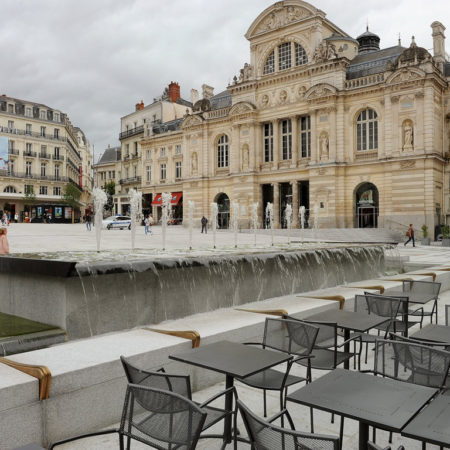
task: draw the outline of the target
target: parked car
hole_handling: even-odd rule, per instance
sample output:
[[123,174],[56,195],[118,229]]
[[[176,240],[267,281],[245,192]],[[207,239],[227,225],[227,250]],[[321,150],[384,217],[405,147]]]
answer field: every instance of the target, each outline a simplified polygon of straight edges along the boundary
[[112,216],[107,218],[102,221],[102,228],[105,228],[109,230],[115,228],[124,229],[126,228],[131,229],[131,218],[128,216],[115,215],[117,216]]

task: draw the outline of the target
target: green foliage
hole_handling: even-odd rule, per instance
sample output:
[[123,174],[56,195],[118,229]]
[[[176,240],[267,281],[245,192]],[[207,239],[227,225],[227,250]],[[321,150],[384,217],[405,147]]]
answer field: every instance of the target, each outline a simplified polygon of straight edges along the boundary
[[428,237],[428,226],[424,224],[423,226],[422,224],[421,230],[422,228],[423,237],[426,238]]
[[24,194],[24,202],[25,210],[29,212],[30,212],[32,206],[37,203],[36,195],[35,195],[34,191],[33,186],[29,185],[31,186],[26,186]]
[[74,209],[78,206],[80,197],[81,197],[81,192],[78,188],[74,183],[69,183],[64,186],[62,193],[62,200],[67,204],[72,207],[72,223],[74,223]]
[[108,194],[111,196],[115,195],[115,182],[111,180],[111,181],[105,183],[104,187],[103,185],[103,190]]
[[450,226],[446,225],[445,225],[441,227],[441,231],[443,239],[449,239],[450,237]]

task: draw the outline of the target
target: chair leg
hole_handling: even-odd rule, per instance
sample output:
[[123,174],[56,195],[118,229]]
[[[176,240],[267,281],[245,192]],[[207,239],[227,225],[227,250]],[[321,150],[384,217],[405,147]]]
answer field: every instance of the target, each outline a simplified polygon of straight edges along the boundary
[[266,395],[266,391],[264,388],[263,393],[263,401],[264,413],[264,417],[267,417],[267,404]]
[[120,450],[124,450],[124,443],[123,436],[120,432],[119,435],[119,446]]
[[392,440],[393,434],[392,432],[389,432],[389,442],[388,440],[389,444],[392,444]]
[[373,427],[373,439],[372,437],[373,443],[376,443],[376,429],[377,428]]
[[343,446],[343,440],[344,422],[344,416],[341,416],[340,427],[340,435],[339,433],[340,439],[340,450],[342,450]]
[[332,413],[331,416],[331,423],[334,424],[334,413]]
[[310,408],[310,423],[311,433],[314,433],[314,423],[313,408]]
[[368,348],[369,344],[370,343],[366,342],[366,346],[365,359],[365,364],[369,363],[368,362]]

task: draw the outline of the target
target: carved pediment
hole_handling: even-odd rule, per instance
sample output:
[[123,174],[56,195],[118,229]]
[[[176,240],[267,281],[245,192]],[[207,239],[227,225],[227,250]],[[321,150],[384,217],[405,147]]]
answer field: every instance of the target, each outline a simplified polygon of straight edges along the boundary
[[307,90],[304,96],[305,100],[309,101],[314,100],[321,98],[325,98],[337,95],[337,88],[329,84],[324,83],[320,83],[320,84],[312,86],[311,88]]
[[284,27],[302,20],[306,18],[315,16],[322,12],[308,3],[298,0],[286,0],[288,1],[278,2],[268,8],[260,14],[252,24],[246,34],[246,39],[251,39],[253,36],[265,33]]
[[234,105],[231,108],[228,115],[233,116],[243,114],[245,114],[253,111],[256,109],[254,105],[248,102],[239,102]]
[[188,115],[183,122],[182,127],[183,129],[195,126],[201,125],[203,121],[203,119],[200,115],[196,114],[198,115]]
[[419,79],[424,78],[425,73],[419,69],[405,68],[396,71],[386,79],[386,84],[395,83],[413,81]]

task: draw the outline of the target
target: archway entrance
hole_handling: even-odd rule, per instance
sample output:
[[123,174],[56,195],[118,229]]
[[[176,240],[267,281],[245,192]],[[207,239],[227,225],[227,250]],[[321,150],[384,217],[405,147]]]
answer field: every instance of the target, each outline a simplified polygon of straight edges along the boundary
[[377,187],[371,183],[364,183],[357,187],[355,192],[356,222],[356,227],[361,228],[378,228],[379,202],[379,196]]
[[228,196],[224,193],[221,193],[216,196],[215,202],[218,204],[218,229],[229,229],[230,213],[230,201]]

